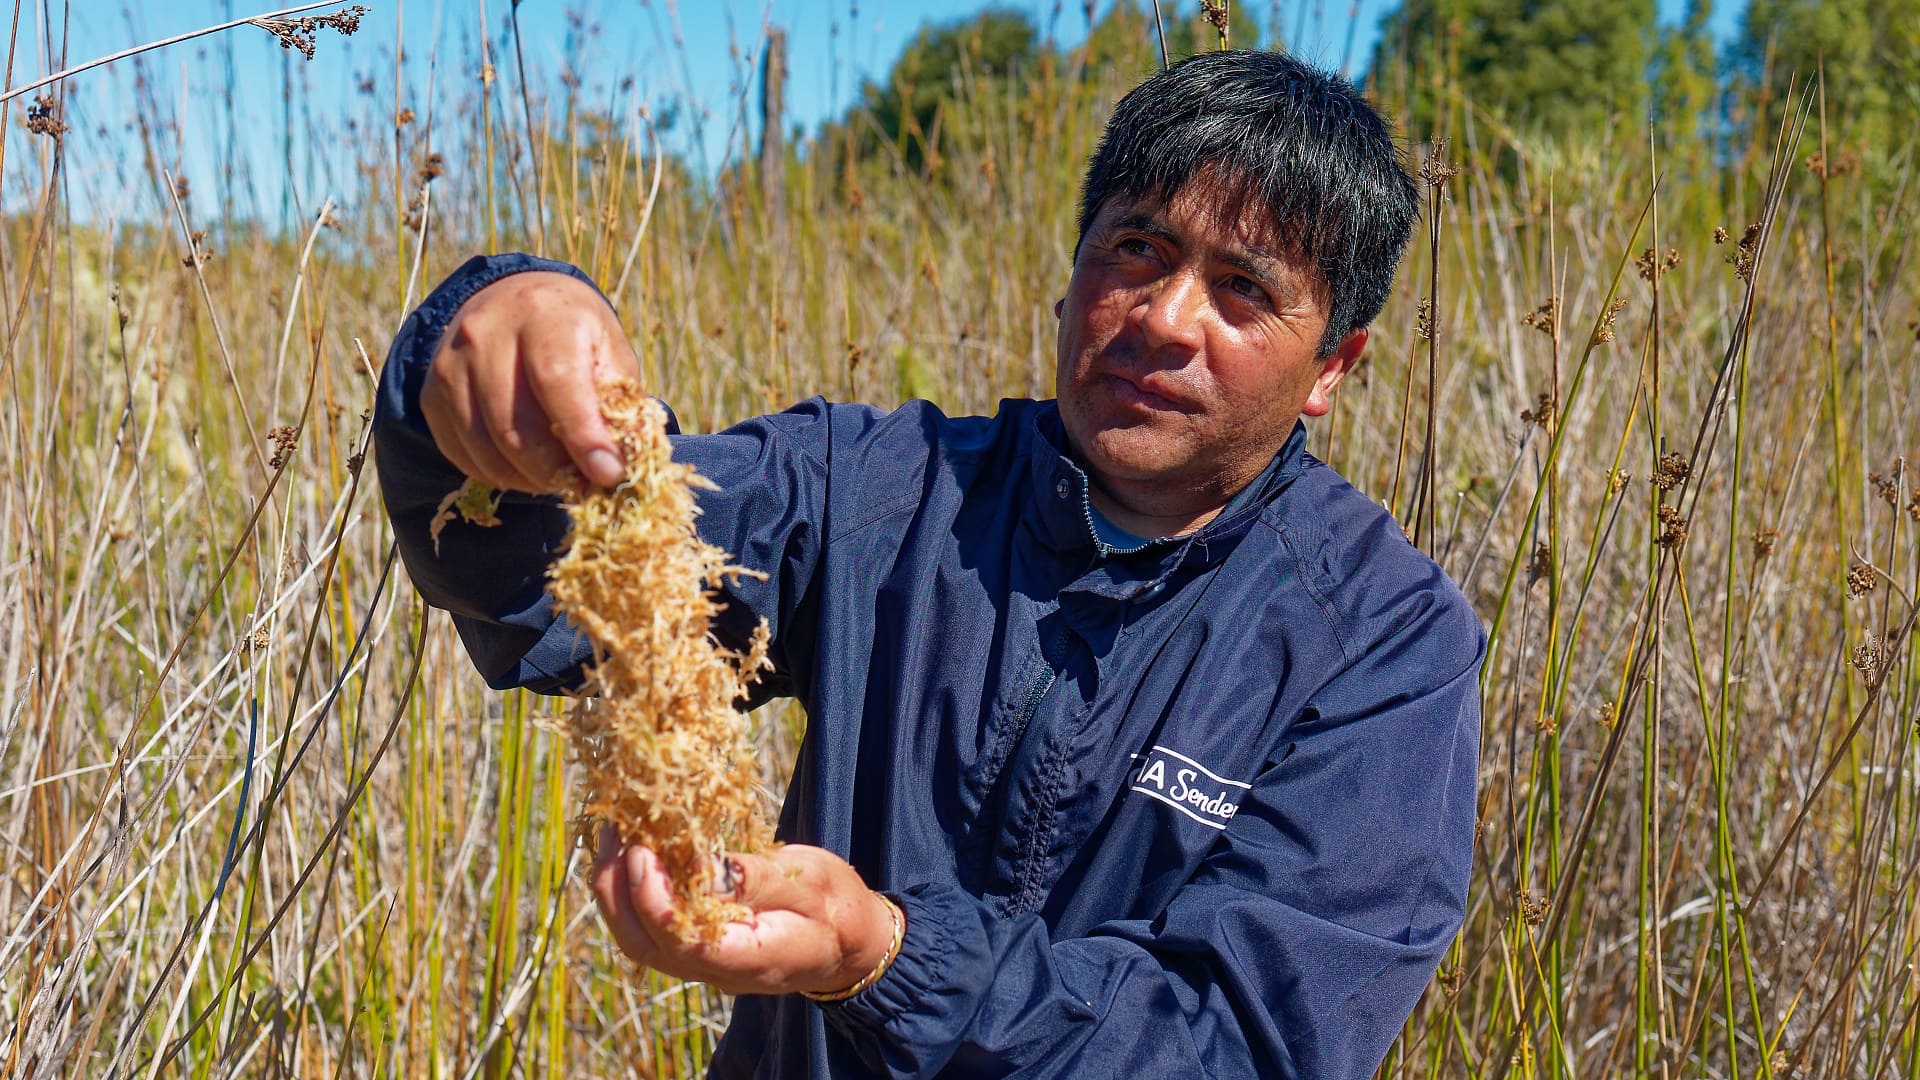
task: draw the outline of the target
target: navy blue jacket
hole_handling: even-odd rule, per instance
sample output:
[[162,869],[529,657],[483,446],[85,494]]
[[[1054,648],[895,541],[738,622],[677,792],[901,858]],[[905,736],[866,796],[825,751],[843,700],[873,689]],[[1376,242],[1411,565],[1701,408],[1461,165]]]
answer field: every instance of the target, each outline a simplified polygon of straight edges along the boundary
[[[908,926],[901,956],[875,986],[844,1004],[820,1006],[798,996],[741,998],[711,1070],[717,1076],[1367,1077],[1385,1055],[1463,919],[1475,818],[1481,625],[1465,600],[1384,511],[1306,453],[1299,427],[1243,508],[1190,535],[1117,552],[1091,533],[1086,477],[1069,456],[1052,402],[1004,401],[997,416],[949,418],[924,401],[887,412],[815,399],[710,436],[676,436],[675,453],[720,486],[701,495],[701,534],[768,577],[731,583],[722,638],[738,641],[759,617],[772,624],[774,670],[758,693],[798,697],[810,718],[778,829],[782,839],[832,849],[903,906]],[[558,691],[576,682],[588,646],[549,610],[542,578],[566,525],[550,501],[508,496],[496,528],[448,525],[436,556],[427,532],[437,502],[462,479],[432,447],[417,400],[432,351],[453,311],[483,285],[518,270],[564,266],[513,255],[470,260],[422,304],[392,343],[375,423],[379,475],[405,562],[419,591],[451,613],[488,683]]]

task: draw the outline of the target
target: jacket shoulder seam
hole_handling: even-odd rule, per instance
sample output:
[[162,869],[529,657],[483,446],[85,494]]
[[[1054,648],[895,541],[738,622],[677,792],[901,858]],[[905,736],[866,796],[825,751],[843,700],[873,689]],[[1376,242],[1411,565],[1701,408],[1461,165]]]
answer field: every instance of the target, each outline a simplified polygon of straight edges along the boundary
[[1262,519],[1262,523],[1274,531],[1287,553],[1296,576],[1307,594],[1315,603],[1340,649],[1344,660],[1351,661],[1354,657],[1354,650],[1329,597],[1325,595],[1295,544],[1294,539],[1284,525]]
[[868,513],[856,519],[854,523],[826,537],[829,544],[840,541],[906,508],[918,505],[922,500],[924,493],[917,489],[905,493],[870,509]]

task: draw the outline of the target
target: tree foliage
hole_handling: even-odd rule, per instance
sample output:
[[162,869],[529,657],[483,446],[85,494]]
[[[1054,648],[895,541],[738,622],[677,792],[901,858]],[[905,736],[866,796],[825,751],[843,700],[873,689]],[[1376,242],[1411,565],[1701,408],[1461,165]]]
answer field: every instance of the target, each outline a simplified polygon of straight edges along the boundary
[[1618,116],[1642,116],[1647,99],[1647,75],[1656,39],[1654,0],[1407,0],[1387,19],[1373,56],[1371,83],[1398,106],[1417,136],[1471,105],[1519,129],[1557,135],[1592,131]]
[[[1140,0],[1117,0],[1090,29],[1086,45],[1089,68],[1099,69],[1118,64],[1138,69],[1137,74],[1144,75],[1159,68],[1161,59],[1151,3]],[[1196,0],[1162,0],[1161,7],[1168,61],[1176,61],[1201,50],[1218,48],[1218,33]],[[1264,31],[1252,15],[1247,0],[1234,0],[1229,9],[1229,43],[1232,48],[1262,48],[1268,44]]]
[[1657,127],[1677,139],[1709,142],[1718,129],[1715,106],[1720,96],[1713,40],[1709,26],[1712,8],[1711,0],[1689,0],[1683,23],[1661,29],[1654,64],[1652,84],[1654,117]]
[[1867,151],[1911,140],[1920,124],[1920,0],[1750,0],[1732,55],[1735,75],[1748,88],[1762,92],[1769,107],[1760,115],[1765,122],[1776,122],[1795,79],[1800,86],[1824,73],[1828,128]]
[[1036,28],[1026,13],[1010,8],[990,8],[962,21],[924,25],[906,47],[883,83],[867,83],[863,89],[864,106],[872,118],[871,130],[898,144],[910,165],[919,168],[935,135],[942,104],[956,97],[957,80],[966,78],[1003,81],[1014,71],[1038,59],[1041,49]]

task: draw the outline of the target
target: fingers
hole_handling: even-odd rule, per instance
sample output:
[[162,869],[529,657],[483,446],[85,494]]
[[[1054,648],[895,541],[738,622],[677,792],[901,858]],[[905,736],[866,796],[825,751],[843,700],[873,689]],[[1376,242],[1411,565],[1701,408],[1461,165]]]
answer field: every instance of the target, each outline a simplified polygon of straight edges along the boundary
[[[671,881],[657,853],[637,844],[618,855],[619,874],[609,880],[608,887],[625,889],[612,906],[624,924],[609,924],[627,955],[675,977],[704,982],[730,993],[782,990],[789,976],[782,963],[795,962],[796,951],[804,964],[811,949],[767,948],[754,929],[739,923],[730,924],[719,942],[684,941],[674,932],[675,908]],[[644,955],[629,944],[635,929],[644,941]]]
[[602,830],[598,856],[592,877],[593,892],[602,917],[622,952],[637,963],[651,964],[659,954],[659,947],[637,913],[632,900],[634,887],[626,856],[620,849],[618,838],[609,827]]
[[435,353],[421,396],[422,410],[438,448],[461,472],[491,486],[543,493],[555,491],[561,471],[572,464],[592,483],[607,487],[623,479],[624,467],[602,417],[598,387],[602,381],[633,374],[638,365],[615,316],[592,287],[565,275],[540,272],[515,275],[480,290],[456,313]]
[[[542,432],[556,439],[566,455],[590,482],[603,486],[615,485],[625,476],[621,460],[602,416],[598,391],[599,373],[619,370],[611,355],[615,347],[604,326],[575,324],[561,329],[554,337],[528,342],[529,354],[523,358],[523,368],[532,397],[549,424]],[[617,347],[630,350],[621,336]]]
[[853,867],[823,848],[790,844],[763,855],[729,853],[725,858],[725,872],[716,878],[716,890],[730,884],[733,898],[753,910],[763,920],[791,919],[810,928],[810,948],[805,965],[793,964],[788,974],[808,980],[795,988],[827,992],[849,985],[872,970],[891,943],[894,920],[890,903],[871,890]]
[[823,906],[817,871],[807,853],[817,850],[796,845],[779,849],[768,855],[730,853],[724,856],[724,871],[715,877],[716,893],[729,884],[731,898],[757,912],[783,909],[811,915]]
[[627,874],[628,900],[637,915],[647,924],[665,929],[670,926],[674,918],[674,905],[670,880],[659,857],[650,849],[636,844],[625,851],[623,861]]
[[766,855],[729,854],[715,881],[715,891],[753,909],[751,919],[730,923],[716,942],[682,941],[673,931],[676,909],[672,882],[657,854],[639,844],[620,852],[617,838],[604,832],[592,882],[601,912],[621,949],[633,959],[675,976],[706,982],[732,993],[777,993],[798,990],[825,991],[847,987],[871,972],[890,946],[894,923],[888,903],[866,887],[855,869],[823,849],[793,844]]
[[486,423],[476,390],[466,381],[467,369],[457,365],[436,366],[429,373],[421,393],[421,407],[437,447],[448,460],[465,475],[494,487],[532,490],[530,480],[510,463],[499,450]]
[[487,384],[476,391],[473,402],[483,424],[486,441],[524,482],[518,489],[542,493],[555,490],[562,472],[570,463],[565,449],[548,433],[549,422],[532,392],[524,360],[515,364],[486,370]]

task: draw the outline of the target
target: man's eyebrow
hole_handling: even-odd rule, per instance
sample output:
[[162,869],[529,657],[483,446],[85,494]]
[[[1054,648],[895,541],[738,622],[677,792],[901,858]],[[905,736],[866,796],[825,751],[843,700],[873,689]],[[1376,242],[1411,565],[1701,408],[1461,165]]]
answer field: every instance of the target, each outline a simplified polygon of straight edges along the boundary
[[1250,246],[1230,248],[1220,255],[1221,260],[1255,277],[1278,284],[1284,284],[1286,277],[1286,263],[1277,256],[1263,248]]
[[1111,222],[1106,231],[1111,232],[1131,231],[1144,233],[1177,245],[1180,238],[1176,232],[1159,219],[1148,213],[1136,211]]

